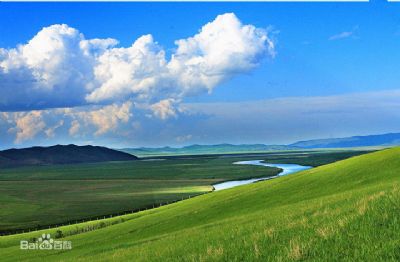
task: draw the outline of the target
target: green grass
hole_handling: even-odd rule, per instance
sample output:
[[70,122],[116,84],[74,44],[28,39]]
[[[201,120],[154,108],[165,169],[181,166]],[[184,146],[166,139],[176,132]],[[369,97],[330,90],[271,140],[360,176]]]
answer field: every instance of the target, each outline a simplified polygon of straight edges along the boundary
[[353,150],[349,151],[349,150],[344,151],[342,150],[318,150],[316,151],[307,151],[291,152],[271,154],[264,158],[265,162],[272,163],[291,164],[295,164],[314,167],[331,163],[351,157],[359,155],[365,153],[371,152],[372,151]]
[[[73,244],[73,249],[69,251],[19,251],[19,240],[40,236],[40,231],[0,238],[0,254],[3,261],[129,261],[329,261],[400,261],[400,148],[394,148],[352,158],[305,171],[289,176],[216,192],[155,209],[120,217],[59,228]],[[45,232],[54,233],[57,228]]]
[[236,159],[200,158],[194,159],[173,159],[161,161],[142,161],[50,166],[9,169],[0,170],[0,201],[2,205],[0,212],[0,231],[34,228],[41,226],[58,224],[131,210],[149,207],[212,191],[212,184],[227,180],[247,178],[250,174],[258,177],[278,174],[279,169],[251,166],[236,166],[231,163]]
[[62,165],[55,166],[27,167],[0,170],[0,200],[3,206],[0,210],[0,231],[12,231],[18,229],[32,229],[50,225],[74,222],[79,220],[119,213],[124,211],[147,208],[211,191],[212,184],[227,180],[237,180],[252,177],[262,177],[276,175],[279,169],[245,165],[232,165],[232,162],[249,159],[265,159],[269,162],[287,163],[297,163],[305,165],[320,165],[349,157],[364,151],[345,152],[315,151],[317,152],[278,153],[242,155],[199,156],[171,157],[164,160],[98,163],[94,164]]

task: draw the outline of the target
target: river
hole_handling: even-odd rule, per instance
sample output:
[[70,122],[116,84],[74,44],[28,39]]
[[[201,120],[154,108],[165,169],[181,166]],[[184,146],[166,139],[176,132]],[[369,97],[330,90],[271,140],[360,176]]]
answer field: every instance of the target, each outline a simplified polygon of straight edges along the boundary
[[294,173],[312,168],[311,166],[305,166],[294,164],[281,164],[263,163],[263,160],[251,160],[247,161],[241,161],[235,162],[232,164],[243,165],[254,165],[270,167],[274,167],[282,169],[282,170],[278,175],[274,176],[265,177],[248,179],[244,180],[229,181],[216,184],[213,185],[213,186],[216,192],[217,191],[234,187],[247,184],[253,183],[258,181],[267,180]]

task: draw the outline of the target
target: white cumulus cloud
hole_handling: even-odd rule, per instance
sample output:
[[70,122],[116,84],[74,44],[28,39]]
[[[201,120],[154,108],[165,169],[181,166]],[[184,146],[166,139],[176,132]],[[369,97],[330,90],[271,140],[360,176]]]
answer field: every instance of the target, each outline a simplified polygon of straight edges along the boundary
[[72,118],[71,125],[69,130],[69,134],[73,136],[78,133],[82,126],[86,126],[91,125],[97,128],[94,133],[96,136],[101,135],[113,130],[117,129],[120,123],[127,123],[132,115],[132,101],[128,101],[120,105],[113,104],[93,109],[66,109],[63,111],[61,111],[61,117],[67,117]]
[[78,120],[73,120],[71,123],[71,125],[69,129],[69,135],[74,136],[77,134],[78,134],[78,133],[80,129],[80,124]]
[[45,135],[46,138],[54,138],[58,132],[64,132],[70,136],[76,137],[80,137],[84,135],[95,136],[99,136],[120,129],[121,125],[129,122],[133,114],[133,103],[130,101],[120,104],[114,104],[103,106],[94,106],[74,108],[52,109],[36,110],[24,112],[2,112],[0,115],[0,126],[8,127],[8,134],[15,134],[15,138],[14,142],[18,144],[35,138],[40,135]]
[[175,47],[168,55],[164,48],[156,42],[151,34],[140,36],[128,47],[118,46],[118,40],[111,38],[99,38],[87,39],[80,31],[65,24],[51,25],[42,29],[28,41],[13,48],[0,48],[0,130],[5,130],[8,136],[15,135],[14,143],[22,143],[40,136],[44,139],[56,139],[58,133],[79,138],[86,136],[101,136],[111,132],[118,133],[121,125],[132,126],[131,122],[135,107],[135,126],[140,126],[140,120],[149,119],[149,115],[164,120],[177,117],[181,110],[180,104],[185,101],[185,97],[213,91],[219,84],[232,78],[237,75],[248,72],[259,65],[265,57],[275,57],[275,46],[269,35],[269,30],[244,24],[232,12],[217,16],[213,21],[206,24],[193,36],[175,41]]
[[15,121],[15,128],[9,129],[9,132],[16,133],[15,143],[19,144],[25,141],[33,138],[37,133],[41,132],[45,129],[46,125],[43,119],[41,111],[33,111],[26,113],[19,113],[14,115]]
[[200,32],[194,36],[189,38],[176,41],[177,50],[168,64],[168,68],[171,78],[175,80],[177,85],[181,87],[183,93],[190,93],[199,89],[204,89],[211,92],[213,88],[223,81],[230,78],[235,75],[249,71],[259,64],[262,58],[268,55],[275,56],[274,44],[268,36],[266,30],[254,27],[253,25],[243,25],[233,13],[228,14],[220,15],[213,21],[203,26]]
[[45,134],[50,138],[55,136],[55,133],[56,129],[57,129],[63,126],[64,122],[64,120],[60,120],[57,124],[45,130]]
[[168,59],[164,49],[153,38],[150,34],[139,37],[130,47],[118,47],[118,41],[112,38],[102,39],[88,39],[76,29],[64,24],[58,24],[43,28],[29,42],[10,49],[0,49],[0,111],[25,111],[37,109],[73,107],[92,104],[105,104],[122,103],[128,100],[140,103],[154,104],[169,99],[181,99],[188,95],[212,91],[218,84],[239,74],[247,72],[255,67],[267,56],[274,56],[275,52],[274,44],[269,37],[267,30],[244,24],[232,13],[216,16],[216,19],[203,26],[195,36],[175,41],[176,48]]
[[98,128],[94,135],[100,135],[117,128],[119,122],[127,123],[132,115],[130,110],[131,110],[132,103],[129,101],[120,106],[116,105],[110,105],[100,109],[92,111],[87,114],[88,118],[88,121],[95,125]]
[[165,100],[161,100],[161,101],[151,105],[150,108],[153,112],[153,114],[161,119],[165,119],[164,120],[171,117],[175,117],[177,115],[177,111],[175,108],[177,101],[173,99],[163,99]]

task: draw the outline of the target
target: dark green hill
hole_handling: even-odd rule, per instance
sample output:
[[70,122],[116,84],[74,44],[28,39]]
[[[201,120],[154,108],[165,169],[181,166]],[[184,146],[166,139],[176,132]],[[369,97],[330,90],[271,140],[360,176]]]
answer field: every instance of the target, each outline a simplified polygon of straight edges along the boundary
[[72,145],[58,145],[47,147],[35,147],[19,149],[11,149],[0,151],[0,167],[10,167],[32,165],[44,165],[61,164],[86,163],[112,161],[124,161],[137,160],[138,158],[133,155],[104,147],[86,145],[88,146],[79,146],[70,144]]

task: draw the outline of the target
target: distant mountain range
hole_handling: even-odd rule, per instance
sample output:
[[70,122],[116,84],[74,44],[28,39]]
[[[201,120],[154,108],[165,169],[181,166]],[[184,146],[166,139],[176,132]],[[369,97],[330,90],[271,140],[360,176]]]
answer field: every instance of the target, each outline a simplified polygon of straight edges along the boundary
[[270,151],[284,150],[288,150],[299,149],[291,146],[281,145],[275,145],[253,144],[234,145],[232,144],[218,144],[216,145],[193,145],[187,146],[180,148],[167,147],[157,148],[148,148],[144,147],[140,148],[125,148],[120,150],[125,152],[141,156],[164,155],[187,155],[210,154],[240,153],[250,153]]
[[301,141],[288,145],[294,147],[310,149],[315,148],[341,148],[354,147],[377,146],[387,146],[400,145],[400,133],[390,133],[388,134],[373,135],[363,136],[357,136],[341,138],[321,139]]
[[379,146],[387,146],[400,145],[400,133],[392,133],[388,134],[360,136],[340,138],[321,139],[302,141],[287,145],[276,145],[254,144],[246,144],[238,145],[228,144],[206,145],[192,145],[179,148],[168,147],[154,148],[148,148],[144,147],[138,148],[129,148],[119,149],[122,151],[140,156],[172,155],[186,155],[209,154],[243,153],[251,153],[282,150],[281,151],[291,150],[327,148],[343,148],[356,147]]
[[138,159],[136,156],[123,152],[103,147],[95,146],[57,145],[56,146],[44,147],[35,147],[20,149],[11,149],[0,151],[0,167],[10,167],[19,166],[38,165],[66,164],[79,163],[87,163],[111,161],[129,161]]
[[137,160],[139,156],[183,155],[219,154],[240,153],[252,153],[278,151],[285,151],[307,149],[332,148],[367,147],[368,146],[389,146],[400,145],[400,133],[392,133],[388,134],[359,136],[340,138],[321,139],[302,141],[287,145],[244,144],[240,145],[227,144],[207,145],[192,145],[179,148],[168,147],[156,148],[127,148],[116,150],[110,149],[105,147],[93,146],[59,145],[47,147],[35,147],[20,149],[11,149],[0,151],[0,168],[9,167],[35,165],[69,164],[78,163],[88,163],[112,161],[124,161]]

